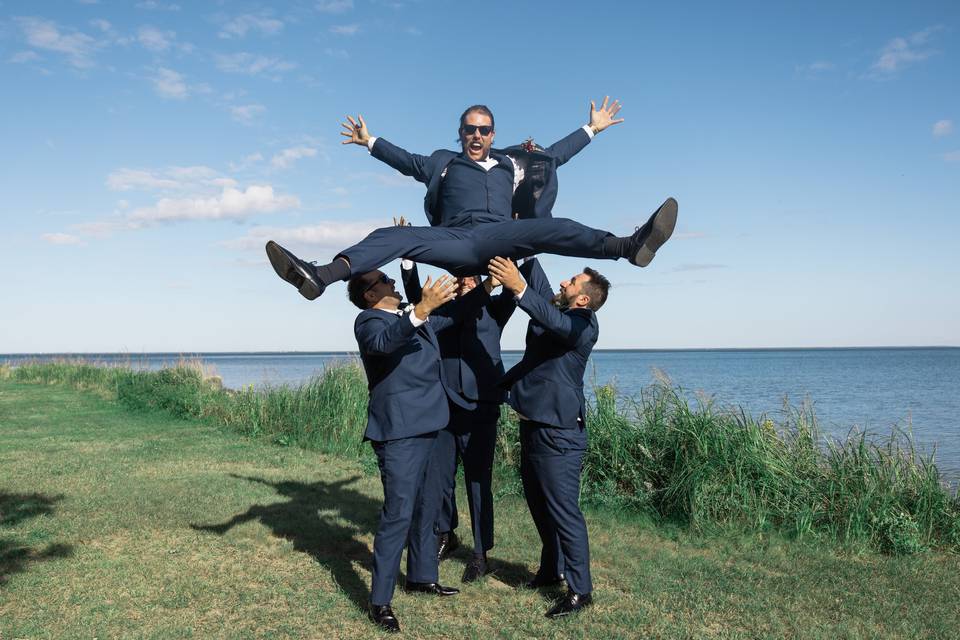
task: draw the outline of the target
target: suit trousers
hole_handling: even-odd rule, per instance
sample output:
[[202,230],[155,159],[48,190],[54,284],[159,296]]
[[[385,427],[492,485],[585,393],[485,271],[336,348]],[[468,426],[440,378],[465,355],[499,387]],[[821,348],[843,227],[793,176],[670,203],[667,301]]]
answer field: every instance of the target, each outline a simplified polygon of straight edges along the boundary
[[438,581],[437,540],[432,530],[440,503],[430,499],[424,489],[426,473],[436,439],[436,431],[413,437],[380,442],[371,441],[377,459],[384,491],[384,501],[379,524],[374,540],[374,554],[370,602],[375,605],[383,605],[391,602],[400,566],[401,554],[407,546],[407,581],[432,583]]
[[359,243],[339,253],[337,257],[347,257],[353,275],[369,272],[399,258],[407,258],[419,263],[431,264],[458,276],[486,274],[488,261],[495,256],[517,259],[542,253],[597,259],[619,259],[619,255],[609,254],[605,247],[605,239],[613,235],[608,232],[591,228],[569,219],[555,218],[540,218],[486,223],[469,228],[431,227],[386,227],[375,230]]
[[587,433],[584,427],[560,428],[532,421],[520,420],[521,476],[527,503],[542,543],[541,559],[538,575],[550,580],[563,573],[570,589],[579,594],[590,593],[593,589],[589,564],[589,547],[586,523],[578,504],[582,463],[587,447]]
[[433,459],[435,464],[428,473],[427,483],[438,495],[441,503],[435,528],[437,534],[452,531],[459,526],[455,494],[456,471],[458,460],[462,462],[473,538],[473,550],[475,554],[484,554],[494,546],[494,517],[492,487],[492,473],[499,412],[499,404],[479,403],[475,410],[466,410],[451,404],[450,408],[451,416],[449,426],[438,434]]

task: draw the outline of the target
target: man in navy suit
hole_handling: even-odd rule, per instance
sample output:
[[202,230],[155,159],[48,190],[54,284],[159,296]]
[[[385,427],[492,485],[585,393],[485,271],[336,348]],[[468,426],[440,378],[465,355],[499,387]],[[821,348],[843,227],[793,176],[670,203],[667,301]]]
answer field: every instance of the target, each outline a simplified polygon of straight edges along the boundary
[[[427,185],[424,207],[430,226],[465,226],[510,220],[515,212],[522,217],[549,217],[557,195],[556,168],[565,163],[588,144],[596,134],[624,120],[614,118],[622,106],[616,99],[610,104],[607,96],[598,110],[591,100],[588,124],[545,149],[528,144],[500,151],[491,148],[495,137],[494,115],[486,105],[471,105],[461,114],[458,131],[462,152],[440,149],[427,156],[410,153],[381,137],[371,136],[361,114],[355,120],[348,115],[341,134],[347,138],[343,143],[365,146],[373,156],[405,175]],[[528,179],[532,184],[518,194],[518,187]],[[531,158],[539,160],[538,166],[530,167]]]
[[585,521],[578,504],[582,463],[587,447],[583,378],[588,359],[599,333],[596,312],[606,300],[610,284],[601,274],[589,268],[562,282],[558,293],[554,294],[549,282],[536,261],[525,281],[512,261],[497,256],[489,264],[489,272],[517,297],[519,307],[530,316],[526,337],[526,349],[522,360],[505,375],[501,383],[510,390],[509,403],[520,416],[521,474],[525,496],[542,544],[539,570],[529,586],[536,588],[560,583],[565,577],[569,591],[545,614],[551,618],[566,616],[591,604],[593,587],[590,574],[588,535]]
[[[458,521],[455,494],[455,480],[458,457],[463,464],[473,540],[473,554],[464,571],[462,579],[464,583],[475,582],[488,572],[487,553],[494,545],[494,522],[492,484],[492,473],[500,405],[506,396],[498,383],[504,372],[500,347],[501,333],[516,307],[512,292],[489,297],[485,305],[463,319],[461,324],[437,332],[446,384],[471,405],[467,409],[451,404],[449,425],[438,434],[433,454],[437,470],[426,480],[431,489],[443,496],[435,528],[438,534],[438,558],[442,559],[459,544],[455,534]],[[421,288],[417,265],[404,259],[402,273],[404,289],[410,301],[420,300]],[[499,283],[489,279],[482,283],[474,276],[457,278],[460,296],[477,287],[486,287],[487,294]],[[456,314],[468,297],[446,303],[434,315]]]
[[[446,275],[433,283],[427,278],[420,301],[411,309],[400,309],[402,297],[395,289],[394,281],[378,270],[356,276],[348,284],[349,299],[362,310],[355,322],[355,333],[369,387],[368,420],[363,439],[370,441],[376,455],[384,490],[384,504],[375,539],[369,616],[374,622],[388,631],[399,631],[399,623],[390,606],[404,546],[408,549],[405,590],[447,596],[456,594],[459,590],[439,585],[436,540],[433,528],[440,502],[429,499],[423,489],[437,432],[448,424],[448,402],[464,404],[453,390],[447,387],[441,374],[440,352],[434,329],[444,329],[460,321],[458,316],[436,317],[427,322],[431,313],[454,296],[453,283]],[[460,307],[464,314],[472,313],[484,303],[486,292],[482,289],[464,299]]]

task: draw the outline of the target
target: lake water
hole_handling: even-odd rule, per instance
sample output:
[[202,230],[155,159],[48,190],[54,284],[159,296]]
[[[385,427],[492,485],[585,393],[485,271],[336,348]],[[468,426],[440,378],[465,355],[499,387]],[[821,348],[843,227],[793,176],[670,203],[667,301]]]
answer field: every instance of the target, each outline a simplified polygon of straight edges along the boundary
[[[634,395],[655,381],[659,371],[681,387],[692,397],[712,397],[717,404],[739,406],[752,415],[768,414],[774,421],[782,416],[785,397],[796,405],[806,400],[812,402],[823,431],[842,438],[854,427],[885,435],[895,426],[912,428],[917,443],[928,453],[936,445],[936,458],[943,474],[953,482],[960,478],[960,348],[860,348],[854,349],[627,351],[600,351],[593,354],[585,382],[614,383],[622,394]],[[200,353],[181,356],[196,358],[211,366],[229,388],[300,383],[321,371],[329,363],[357,357],[351,353]],[[177,363],[182,354],[71,354],[91,361],[128,364],[138,368],[155,369]],[[0,355],[0,362],[60,358],[65,355],[47,354],[42,356]],[[509,367],[522,357],[519,352],[506,352],[505,363]]]

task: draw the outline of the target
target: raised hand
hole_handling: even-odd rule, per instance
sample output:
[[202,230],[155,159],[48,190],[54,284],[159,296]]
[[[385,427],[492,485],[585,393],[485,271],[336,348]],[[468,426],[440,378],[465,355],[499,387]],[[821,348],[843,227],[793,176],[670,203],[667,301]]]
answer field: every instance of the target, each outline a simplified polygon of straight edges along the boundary
[[429,315],[436,309],[443,304],[453,299],[456,294],[456,281],[447,275],[443,275],[434,282],[429,275],[422,288],[421,301],[415,306],[414,311],[417,317],[421,320],[426,320]]
[[366,146],[371,136],[368,131],[365,121],[359,113],[356,120],[351,116],[347,114],[346,118],[349,122],[340,123],[345,130],[340,132],[341,135],[347,137],[347,140],[342,141],[342,144],[354,144]]
[[618,113],[622,106],[617,99],[608,105],[609,97],[606,95],[600,109],[596,108],[594,101],[590,101],[589,125],[597,134],[610,126],[624,122],[624,118],[615,119],[616,114]]
[[505,288],[511,291],[514,295],[518,295],[525,290],[526,284],[519,272],[516,265],[511,259],[497,256],[491,259],[488,264],[488,270],[491,276],[500,281]]
[[404,216],[400,215],[399,219],[394,216],[393,221],[394,226],[401,226],[399,227],[408,226],[412,226],[412,223],[406,220]]

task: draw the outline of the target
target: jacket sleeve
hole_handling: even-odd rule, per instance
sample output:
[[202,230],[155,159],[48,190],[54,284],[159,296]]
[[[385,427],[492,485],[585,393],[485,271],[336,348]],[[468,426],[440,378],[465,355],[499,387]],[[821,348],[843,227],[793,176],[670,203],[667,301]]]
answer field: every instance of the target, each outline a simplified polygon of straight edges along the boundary
[[404,175],[412,177],[423,183],[428,183],[430,178],[429,166],[429,156],[410,153],[379,136],[371,149],[371,155],[392,167]]
[[412,269],[405,269],[401,268],[401,277],[404,293],[409,303],[415,304],[419,303],[422,298],[422,287],[419,276],[417,265],[414,261]]
[[590,320],[590,316],[579,313],[564,313],[559,310],[547,299],[539,295],[534,290],[527,290],[519,301],[519,307],[525,311],[530,317],[541,325],[564,344],[570,347],[574,347],[582,340],[590,338],[596,330]]
[[488,311],[490,315],[502,330],[510,319],[517,306],[516,297],[510,292],[503,292],[495,296],[491,296],[490,301],[487,306]]
[[369,355],[385,355],[389,354],[406,344],[416,331],[416,329],[408,317],[400,317],[398,321],[390,321],[386,318],[370,314],[358,318],[355,327],[355,334],[360,352]]
[[554,158],[558,167],[564,164],[585,147],[590,142],[591,138],[582,128],[578,128],[577,130],[546,148],[545,152]]
[[540,264],[538,259],[534,258],[527,261],[519,267],[519,271],[524,278],[528,287],[540,296],[549,300],[553,297],[554,292],[552,286],[549,281]]

